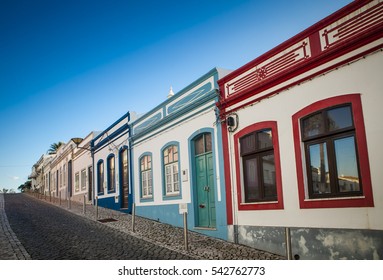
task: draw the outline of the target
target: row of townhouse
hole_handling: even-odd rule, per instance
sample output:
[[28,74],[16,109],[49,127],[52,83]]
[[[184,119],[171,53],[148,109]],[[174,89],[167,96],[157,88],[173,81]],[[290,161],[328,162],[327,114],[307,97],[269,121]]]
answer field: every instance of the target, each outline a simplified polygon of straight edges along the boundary
[[367,1],[357,0],[235,71],[214,68],[174,95],[171,91],[168,99],[139,118],[127,113],[101,133],[93,132],[83,139],[76,137],[60,148],[55,156],[41,159],[32,169],[35,174],[45,160],[44,168],[40,172],[44,178],[39,181],[40,187],[52,195],[82,200],[85,195],[90,204],[98,200],[98,205],[130,213],[134,204],[137,215],[176,226],[183,226],[182,213],[188,213],[188,228],[196,232],[283,255],[286,247],[286,228],[289,229],[293,256],[303,259],[383,259],[383,174],[381,170],[382,149],[379,144],[383,131],[382,118],[383,62],[383,4],[381,0]]

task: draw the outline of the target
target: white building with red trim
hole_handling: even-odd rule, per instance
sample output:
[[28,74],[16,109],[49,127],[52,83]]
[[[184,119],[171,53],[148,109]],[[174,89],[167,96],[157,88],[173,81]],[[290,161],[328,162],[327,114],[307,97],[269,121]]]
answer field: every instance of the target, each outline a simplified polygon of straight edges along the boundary
[[383,180],[382,165],[383,151],[380,145],[380,139],[383,135],[382,117],[383,65],[383,1],[355,1],[273,49],[219,80],[221,99],[219,106],[223,123],[223,149],[225,153],[225,176],[227,199],[227,211],[230,240],[276,253],[285,254],[285,229],[289,228],[291,232],[292,256],[303,259],[383,259]]

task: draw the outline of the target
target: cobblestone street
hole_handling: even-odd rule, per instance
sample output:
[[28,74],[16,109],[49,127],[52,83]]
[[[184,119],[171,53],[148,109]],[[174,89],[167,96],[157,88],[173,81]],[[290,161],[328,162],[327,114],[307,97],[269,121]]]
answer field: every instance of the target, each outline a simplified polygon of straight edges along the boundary
[[[201,235],[189,231],[189,251],[184,249],[183,229],[178,228],[141,218],[136,216],[135,232],[132,232],[131,223],[132,217],[131,215],[108,209],[99,208],[98,219],[112,219],[116,221],[104,223],[97,221],[95,207],[87,204],[85,215],[83,211],[83,205],[71,201],[70,210],[67,202],[62,201],[61,206],[59,201],[47,198],[39,198],[24,194],[5,195],[5,216],[2,212],[2,235],[12,230],[15,242],[12,247],[1,244],[0,255],[1,259],[106,259],[110,260],[119,259],[160,259],[164,260],[179,259],[284,259],[283,257]],[[20,251],[24,248],[26,253],[12,256],[12,252],[15,248]],[[3,227],[8,217],[10,228]],[[19,250],[15,244],[21,244]],[[5,240],[10,238],[0,238]]]

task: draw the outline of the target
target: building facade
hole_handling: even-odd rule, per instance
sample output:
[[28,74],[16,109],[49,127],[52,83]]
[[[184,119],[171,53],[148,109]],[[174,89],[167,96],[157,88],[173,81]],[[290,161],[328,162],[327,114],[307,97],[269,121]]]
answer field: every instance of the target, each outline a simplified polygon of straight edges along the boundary
[[49,183],[50,163],[54,155],[45,154],[40,157],[40,159],[33,165],[31,174],[27,178],[31,180],[31,186],[32,190],[38,192],[42,194],[48,194],[49,192]]
[[132,128],[131,142],[132,150],[132,180],[134,187],[134,200],[136,207],[136,215],[181,227],[183,226],[183,213],[187,211],[188,229],[227,240],[227,227],[225,181],[223,170],[223,156],[221,130],[220,121],[217,122],[218,113],[215,105],[219,97],[217,89],[217,80],[227,74],[226,70],[214,69],[209,72],[176,94],[169,94],[168,99],[131,124]]
[[77,201],[82,203],[85,196],[85,201],[88,203],[92,203],[94,195],[93,172],[93,157],[91,147],[91,141],[99,134],[96,132],[92,132],[83,139],[78,139],[77,141],[81,141],[74,150],[73,157],[73,175],[74,173],[73,181],[73,195],[72,200]]
[[95,137],[91,142],[91,148],[93,152],[94,180],[94,199],[96,199],[99,206],[131,213],[132,199],[132,190],[130,182],[130,157],[129,144],[128,140],[130,131],[129,125],[130,117],[130,113],[128,112],[106,129]]
[[50,192],[51,196],[65,200],[69,200],[73,193],[73,153],[76,146],[71,140],[66,143],[60,146],[51,162],[50,167],[50,177],[51,181],[50,188]]
[[218,81],[221,94],[220,108],[223,125],[223,148],[225,152],[225,166],[229,235],[231,240],[268,251],[284,254],[286,227],[291,231],[292,256],[303,259],[383,259],[383,253],[383,197],[381,163],[383,153],[379,144],[383,131],[380,123],[383,83],[381,76],[383,69],[383,2],[377,1],[355,1],[285,42]]

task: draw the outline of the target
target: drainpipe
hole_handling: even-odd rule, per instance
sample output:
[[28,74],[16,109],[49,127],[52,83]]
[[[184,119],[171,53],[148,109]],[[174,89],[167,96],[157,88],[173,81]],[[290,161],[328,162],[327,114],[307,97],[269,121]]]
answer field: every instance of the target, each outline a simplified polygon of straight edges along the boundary
[[[128,148],[129,154],[128,152],[129,164],[129,187],[131,199],[132,203],[130,204],[133,205],[134,203],[134,195],[132,173],[133,175],[132,156],[132,150],[133,152],[132,143],[132,126],[130,123],[130,112],[128,112]],[[128,209],[129,207],[129,199],[128,201]],[[132,211],[130,211],[132,214],[133,209],[130,209]],[[129,212],[129,208],[128,211]]]
[[290,229],[291,228],[287,227],[285,229],[285,235],[286,251],[286,256],[288,260],[292,260],[292,253],[291,238],[291,234]]
[[96,189],[95,180],[95,167],[94,162],[95,164],[94,157],[94,140],[91,140],[90,145],[91,154],[92,162],[92,199],[91,197],[94,206],[95,202],[95,193]]
[[[236,216],[237,202],[237,198],[235,194],[235,190],[234,186],[235,180],[234,181],[235,173],[234,175],[235,168],[230,168],[231,189],[231,194],[233,209],[232,208],[233,222],[233,233],[234,243],[237,244],[239,243],[238,219],[237,214]],[[233,131],[229,130],[229,128],[226,124],[225,130],[226,129],[228,130],[228,134],[229,154],[233,156],[233,149],[232,144],[233,141],[231,140]],[[230,167],[234,167],[234,157],[230,155]]]

